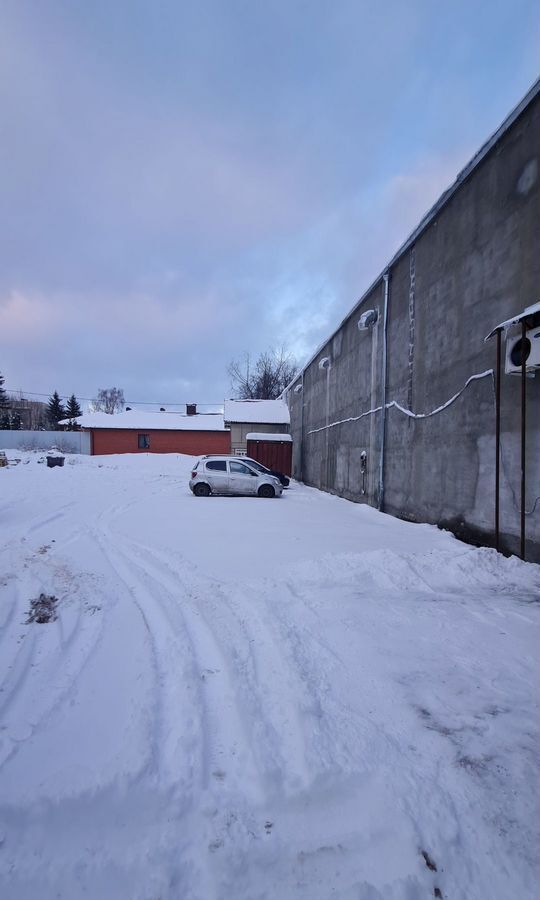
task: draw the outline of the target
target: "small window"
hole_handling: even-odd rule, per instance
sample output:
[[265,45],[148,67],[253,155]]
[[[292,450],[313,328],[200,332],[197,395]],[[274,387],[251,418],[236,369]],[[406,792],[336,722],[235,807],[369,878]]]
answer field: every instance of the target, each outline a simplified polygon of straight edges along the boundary
[[150,449],[150,434],[138,434],[138,449]]
[[231,461],[229,464],[231,473],[245,475],[254,475],[255,473],[249,468],[245,465],[239,462]]
[[217,461],[211,461],[206,463],[206,469],[209,470],[226,471],[226,461],[215,460]]

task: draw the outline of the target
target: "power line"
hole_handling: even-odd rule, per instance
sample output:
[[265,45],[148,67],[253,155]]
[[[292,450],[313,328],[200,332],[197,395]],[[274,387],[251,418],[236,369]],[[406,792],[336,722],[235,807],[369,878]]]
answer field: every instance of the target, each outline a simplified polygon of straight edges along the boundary
[[[172,402],[168,403],[161,401],[134,401],[126,398],[125,404],[147,405],[166,406],[183,406],[192,401],[178,402]],[[50,398],[51,394],[38,393],[38,392],[25,391],[21,389],[5,388],[7,393],[25,395],[29,397],[43,397]],[[197,407],[219,406],[223,406],[223,401],[215,403],[196,403]],[[96,402],[98,398],[94,397],[91,398],[78,396],[75,399],[87,402]],[[59,395],[61,400],[69,400],[70,395]]]

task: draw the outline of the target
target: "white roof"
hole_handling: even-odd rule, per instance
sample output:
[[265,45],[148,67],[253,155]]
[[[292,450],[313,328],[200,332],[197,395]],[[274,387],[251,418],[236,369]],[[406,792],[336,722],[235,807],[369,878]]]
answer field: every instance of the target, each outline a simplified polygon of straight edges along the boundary
[[[83,428],[90,429],[119,429],[158,430],[221,431],[225,431],[223,414],[198,414],[189,416],[185,414],[164,412],[150,412],[134,410],[112,414],[98,412],[85,414],[77,418],[76,422]],[[66,419],[58,424],[67,424],[70,420]]]
[[275,400],[225,400],[224,407],[224,422],[259,424],[290,424],[289,410],[286,403],[280,399]]
[[520,313],[510,319],[506,320],[493,328],[491,332],[485,338],[486,341],[494,335],[497,331],[501,330],[505,331],[513,325],[518,323],[524,319],[536,314],[540,313],[540,301],[526,308]]
[[247,433],[246,440],[272,441],[281,442],[292,442],[292,438],[290,434],[286,433],[262,433],[255,432],[251,433]]

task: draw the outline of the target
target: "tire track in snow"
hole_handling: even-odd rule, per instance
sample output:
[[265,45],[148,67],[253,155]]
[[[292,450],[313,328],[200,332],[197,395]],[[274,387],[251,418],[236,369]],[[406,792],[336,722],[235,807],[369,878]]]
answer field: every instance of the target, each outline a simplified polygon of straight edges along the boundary
[[[99,534],[95,535],[98,543],[114,574],[139,612],[148,638],[152,670],[154,674],[153,707],[151,713],[153,724],[150,730],[151,752],[150,774],[159,782],[180,783],[180,772],[167,762],[167,753],[171,742],[178,744],[185,729],[196,733],[196,715],[193,709],[186,721],[181,718],[186,706],[186,691],[179,697],[183,679],[175,660],[182,658],[185,647],[179,639],[152,592],[151,588],[137,572],[137,568],[130,556],[121,551],[117,534],[113,535],[103,523]],[[178,718],[182,725],[176,725],[167,719],[167,708],[173,709],[178,706]],[[194,773],[184,773],[185,788],[190,790]]]
[[32,631],[27,640],[11,641],[16,649],[6,669],[6,674],[2,682],[2,698],[0,702],[0,716],[4,719],[8,711],[17,700],[19,695],[24,689],[25,684],[31,673],[31,665],[34,658],[36,641],[36,633]]
[[173,563],[171,556],[134,543],[150,564],[158,567],[159,575],[173,590],[181,581],[185,588],[183,611],[195,616],[196,622],[203,625],[221,656],[225,657],[242,722],[244,733],[248,734],[253,755],[270,791],[299,789],[307,784],[310,777],[306,764],[302,704],[309,703],[308,688],[297,672],[289,663],[271,617],[260,602],[260,592],[244,586],[235,590],[225,588],[217,581],[199,572],[192,564],[183,559],[181,565]]
[[[15,598],[7,636],[14,654],[11,660],[9,674],[2,679],[2,692],[0,696],[0,711],[6,735],[14,735],[11,745],[3,747],[2,765],[16,752],[20,741],[38,734],[43,726],[59,707],[66,704],[75,692],[77,682],[98,646],[103,630],[103,616],[83,619],[78,600],[71,628],[65,633],[63,620],[68,614],[67,609],[60,608],[55,622],[45,625],[23,621],[28,611],[24,607],[39,590],[47,591],[50,583],[54,584],[57,563],[50,562],[43,556],[34,556],[30,557],[15,590]],[[69,581],[69,572],[62,566],[62,573]],[[21,631],[17,640],[14,633],[16,628]],[[22,618],[17,623],[16,612]]]
[[217,782],[234,780],[253,787],[255,797],[262,798],[259,772],[256,766],[249,736],[238,707],[237,692],[231,678],[229,659],[205,621],[200,609],[193,605],[193,598],[185,582],[185,573],[173,576],[166,571],[163,563],[151,549],[125,541],[122,545],[121,552],[131,565],[140,571],[142,581],[147,584],[150,596],[167,620],[172,633],[183,633],[189,643],[192,677],[198,688],[197,693],[203,714],[203,736],[201,786],[204,791]]
[[[182,789],[182,808],[176,803],[168,804],[169,813],[179,817],[175,827],[192,835],[195,862],[193,885],[194,896],[203,900],[221,897],[217,884],[221,849],[232,842],[252,843],[257,828],[263,833],[264,817],[253,812],[265,799],[264,789],[237,705],[237,696],[228,671],[228,660],[198,611],[190,606],[182,579],[165,577],[162,565],[147,548],[137,549],[115,535],[113,564],[120,577],[130,585],[132,595],[147,621],[154,640],[156,659],[164,657],[168,663],[160,684],[160,743],[163,747],[159,764],[169,781]],[[192,725],[182,717],[182,709],[172,701],[178,686],[184,681],[192,703],[196,702],[195,717],[199,728],[194,735]],[[171,665],[170,642],[174,640],[175,654],[188,658],[182,667]],[[188,759],[188,778],[182,781],[181,770]],[[198,755],[195,746],[195,736],[198,740]]]

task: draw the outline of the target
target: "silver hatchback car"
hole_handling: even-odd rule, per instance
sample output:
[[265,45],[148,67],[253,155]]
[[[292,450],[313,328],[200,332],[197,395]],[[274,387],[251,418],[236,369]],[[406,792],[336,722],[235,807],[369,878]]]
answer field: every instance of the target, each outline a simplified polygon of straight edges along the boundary
[[267,473],[260,472],[239,457],[221,456],[213,456],[200,458],[192,469],[189,487],[195,496],[207,496],[211,494],[250,495],[269,498],[281,496],[283,488],[278,478]]

